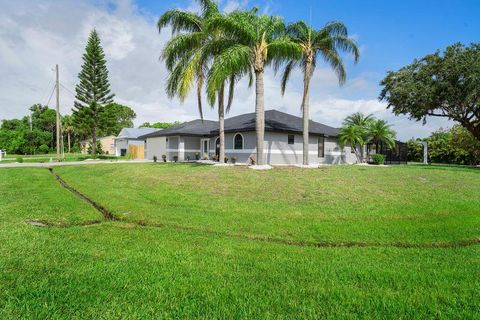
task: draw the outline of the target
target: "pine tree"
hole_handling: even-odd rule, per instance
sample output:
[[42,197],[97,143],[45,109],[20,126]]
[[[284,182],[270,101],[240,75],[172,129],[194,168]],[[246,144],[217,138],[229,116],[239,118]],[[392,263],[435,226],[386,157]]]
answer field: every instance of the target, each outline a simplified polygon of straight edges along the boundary
[[97,134],[104,126],[104,117],[101,117],[105,111],[105,106],[113,102],[114,94],[110,92],[110,85],[108,79],[108,73],[105,56],[98,33],[94,29],[90,34],[83,57],[83,61],[82,69],[78,76],[80,81],[76,88],[76,101],[74,102],[73,115],[73,119],[75,127],[82,131],[88,132],[92,139],[92,154],[96,154],[97,138]]

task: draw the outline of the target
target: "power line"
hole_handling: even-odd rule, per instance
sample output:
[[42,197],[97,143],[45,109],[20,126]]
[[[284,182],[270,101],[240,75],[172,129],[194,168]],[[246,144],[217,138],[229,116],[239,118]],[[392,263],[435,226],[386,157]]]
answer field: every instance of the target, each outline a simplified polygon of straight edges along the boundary
[[74,93],[62,84],[60,82],[60,86],[66,90],[68,92],[74,97],[77,95]]
[[54,85],[51,93],[47,103],[46,105],[48,106],[52,97],[54,92],[55,92],[56,85]]

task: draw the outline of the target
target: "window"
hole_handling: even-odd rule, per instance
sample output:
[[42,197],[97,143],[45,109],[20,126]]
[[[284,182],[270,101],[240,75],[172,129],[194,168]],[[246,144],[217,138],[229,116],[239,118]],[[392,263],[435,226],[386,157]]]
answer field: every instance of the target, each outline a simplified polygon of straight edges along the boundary
[[288,144],[294,144],[294,135],[288,135]]
[[323,158],[325,154],[325,138],[323,137],[318,137],[318,156],[319,158]]
[[234,137],[234,149],[238,150],[239,149],[243,149],[243,136],[239,133],[237,133]]

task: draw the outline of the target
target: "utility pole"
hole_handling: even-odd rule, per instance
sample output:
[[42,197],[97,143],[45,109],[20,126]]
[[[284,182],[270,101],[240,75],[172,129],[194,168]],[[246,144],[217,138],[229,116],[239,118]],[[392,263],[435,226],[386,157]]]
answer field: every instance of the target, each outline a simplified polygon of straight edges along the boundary
[[60,161],[60,116],[59,107],[60,109],[59,102],[59,71],[58,64],[56,64],[56,69],[55,67],[56,75],[56,157],[57,161]]

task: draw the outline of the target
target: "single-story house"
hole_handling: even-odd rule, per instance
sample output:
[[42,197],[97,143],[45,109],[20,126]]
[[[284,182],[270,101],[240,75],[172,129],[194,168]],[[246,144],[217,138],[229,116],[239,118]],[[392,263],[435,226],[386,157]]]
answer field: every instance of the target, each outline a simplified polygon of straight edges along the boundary
[[157,131],[160,129],[152,128],[123,128],[115,139],[114,141],[115,155],[118,156],[124,156],[126,155],[130,145],[140,146],[144,146],[144,140],[139,138],[140,136],[149,134]]
[[[115,136],[111,135],[109,136],[101,137],[97,137],[97,142],[101,143],[103,153],[112,155],[115,154],[114,143]],[[83,154],[88,154],[88,149],[92,143],[92,140],[82,140],[84,141],[80,141],[80,146],[82,155]]]
[[[210,158],[219,154],[219,127],[217,121],[203,120],[197,119],[174,127],[158,131],[138,137],[146,142],[146,159],[152,159],[155,155],[159,160],[164,154],[169,162],[176,158],[180,161]],[[274,165],[286,165],[301,164],[303,159],[303,141],[302,136],[303,120],[299,117],[275,110],[266,110],[265,115],[265,135],[264,139],[265,159],[266,163]],[[313,164],[331,164],[354,163],[356,159],[349,146],[341,148],[337,138],[340,130],[314,121],[310,121],[309,162]],[[255,157],[256,149],[255,112],[232,117],[225,120],[225,153],[228,158],[236,157],[238,163],[250,163],[250,157]]]

